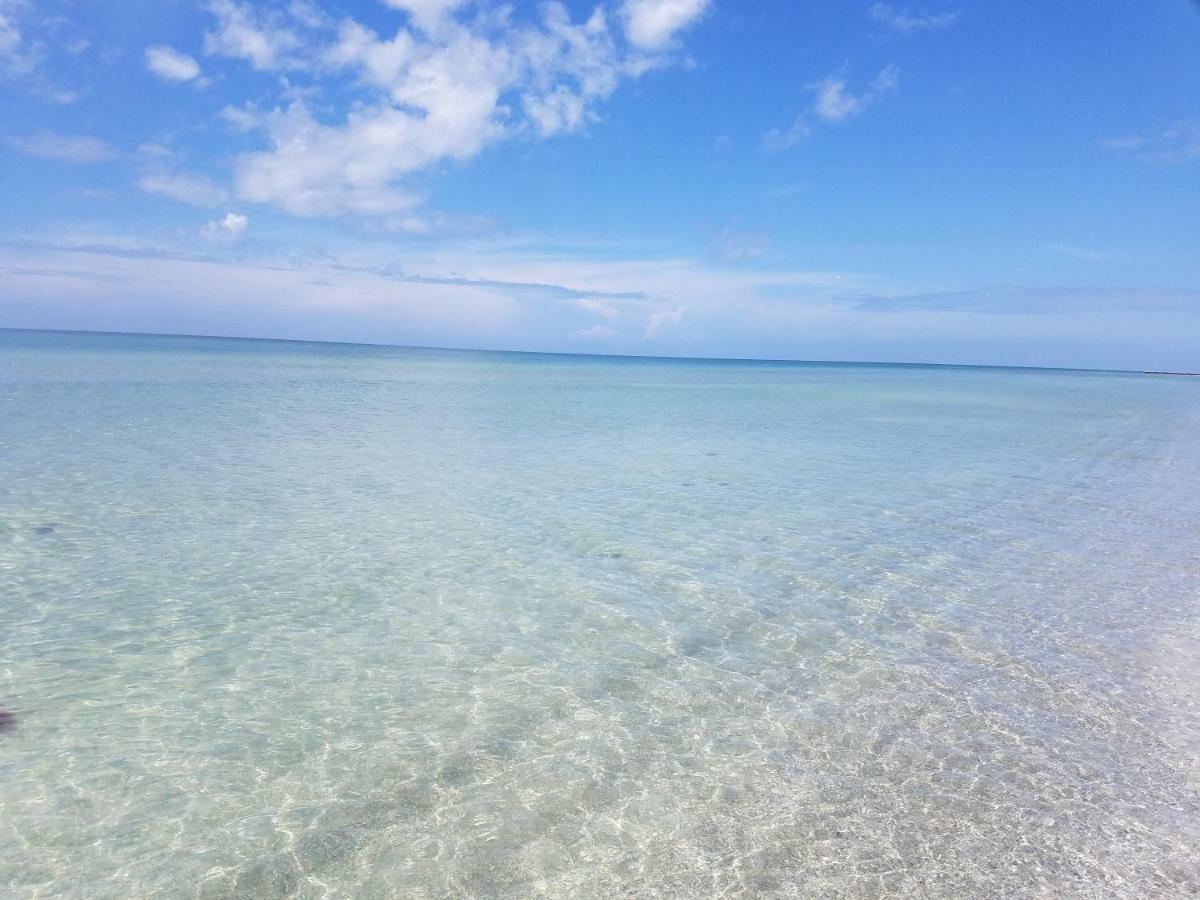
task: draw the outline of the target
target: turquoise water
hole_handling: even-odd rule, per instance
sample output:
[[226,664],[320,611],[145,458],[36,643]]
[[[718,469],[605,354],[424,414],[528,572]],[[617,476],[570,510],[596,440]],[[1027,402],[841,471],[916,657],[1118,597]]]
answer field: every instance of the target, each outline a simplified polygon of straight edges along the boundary
[[0,332],[0,703],[17,717],[0,735],[0,892],[8,896],[328,897],[1171,896],[1200,892],[1200,380],[1109,373],[582,358],[230,340]]

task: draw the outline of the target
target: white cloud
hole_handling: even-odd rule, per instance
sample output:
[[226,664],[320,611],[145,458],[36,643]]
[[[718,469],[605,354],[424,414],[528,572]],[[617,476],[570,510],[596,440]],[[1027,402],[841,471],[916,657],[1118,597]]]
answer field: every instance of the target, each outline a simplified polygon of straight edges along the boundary
[[206,207],[219,205],[227,200],[227,191],[204,176],[185,174],[153,173],[141,176],[136,185],[144,192],[167,197],[187,204]]
[[60,86],[48,75],[45,64],[49,46],[74,54],[82,49],[79,41],[71,39],[61,32],[68,21],[62,16],[45,14],[39,6],[26,0],[0,0],[0,85],[9,82],[45,102],[62,105],[75,103],[79,96],[76,91]]
[[388,6],[408,13],[413,23],[420,29],[429,33],[438,31],[445,23],[450,13],[464,5],[465,0],[383,0]]
[[11,4],[0,4],[0,78],[7,77],[13,78],[29,74],[37,67],[40,57],[38,48],[25,39],[11,10]]
[[586,102],[584,98],[565,86],[560,86],[550,94],[543,96],[531,95],[525,98],[524,103],[525,110],[541,135],[548,136],[559,133],[577,131],[582,127],[586,116]]
[[[613,328],[613,335],[595,334],[597,348],[622,353],[826,359],[979,362],[981,351],[994,363],[1184,369],[1193,358],[1200,319],[1200,291],[1137,288],[1065,289],[998,288],[932,292],[930,286],[844,273],[723,266],[673,257],[594,258],[590,244],[551,257],[540,242],[515,240],[409,245],[402,274],[394,270],[395,244],[359,245],[345,261],[318,252],[302,259],[249,247],[239,259],[199,257],[185,235],[173,246],[126,236],[114,237],[57,226],[38,239],[0,243],[0,298],[0,325],[189,333],[215,333],[445,346],[569,350],[584,346],[566,336],[598,326]],[[584,299],[613,304],[622,316],[609,322],[577,303]]]
[[282,13],[257,11],[229,0],[216,0],[208,7],[218,18],[218,28],[208,36],[209,50],[247,58],[256,69],[286,70],[307,59],[306,66],[354,75],[360,88],[341,115],[300,98],[267,112],[227,107],[221,115],[241,130],[260,128],[270,143],[268,149],[244,154],[236,160],[234,193],[244,201],[271,204],[298,216],[391,215],[409,212],[421,202],[420,191],[405,183],[416,173],[445,161],[467,161],[495,142],[523,135],[541,137],[579,131],[596,118],[592,106],[613,92],[621,82],[668,63],[670,56],[647,52],[647,47],[660,46],[704,9],[705,2],[627,2],[628,22],[640,21],[639,51],[621,50],[602,8],[576,23],[561,2],[544,3],[537,21],[515,25],[506,13],[456,18],[460,3],[443,0],[391,0],[390,5],[408,12],[412,27],[399,27],[390,39],[349,18],[342,21],[322,47],[312,34],[304,46]]
[[19,54],[23,42],[21,33],[14,22],[4,15],[0,13],[0,60],[10,61]]
[[259,126],[261,117],[251,105],[239,108],[227,105],[219,113],[220,117],[240,132],[250,131]]
[[32,135],[10,138],[8,142],[17,150],[25,155],[75,164],[102,162],[116,158],[117,152],[107,143],[95,138],[66,136],[47,131],[43,131]]
[[246,232],[249,222],[248,217],[242,214],[231,212],[225,215],[222,219],[210,221],[201,229],[201,236],[206,239],[215,241],[226,240],[234,240],[240,237]]
[[885,24],[898,32],[909,33],[918,31],[943,29],[953,24],[960,18],[961,12],[957,10],[935,13],[912,14],[906,11],[900,11],[886,3],[879,2],[870,7],[870,16],[875,20]]
[[621,9],[626,35],[631,44],[644,50],[658,50],[670,44],[678,33],[696,21],[707,9],[710,0],[624,0]]
[[275,205],[298,216],[325,216],[349,214],[377,215],[410,210],[419,203],[419,195],[390,187],[397,176],[420,168],[456,149],[463,155],[479,150],[479,145],[466,144],[456,148],[440,142],[448,137],[427,120],[390,106],[351,114],[343,127],[324,126],[317,122],[302,103],[295,103],[286,110],[277,110],[265,117],[265,125],[274,147],[269,151],[245,154],[238,159],[235,177],[235,192],[246,201]]
[[256,70],[269,71],[284,64],[289,53],[299,48],[302,43],[295,31],[290,28],[282,13],[247,3],[238,3],[233,0],[211,0],[207,8],[217,19],[217,28],[205,34],[205,53],[247,59]]
[[868,107],[897,86],[899,78],[899,70],[894,66],[888,66],[881,71],[864,92],[856,95],[847,90],[847,84],[844,78],[836,76],[830,76],[817,83],[813,88],[815,93],[814,112],[819,118],[829,122],[841,122],[859,115]]
[[[899,80],[899,68],[889,65],[883,69],[861,93],[855,94],[848,89],[846,78],[839,75],[831,75],[811,85],[810,89],[815,94],[811,111],[812,115],[826,123],[838,123],[847,121],[859,115],[885,95],[897,87]],[[812,130],[807,113],[802,111],[787,129],[772,129],[763,136],[762,145],[764,150],[776,152],[791,148],[809,136]]]
[[148,48],[145,53],[147,67],[155,74],[167,80],[178,81],[190,81],[199,77],[201,70],[196,60],[167,46],[160,45]]
[[677,324],[681,321],[687,312],[687,307],[679,306],[671,309],[655,311],[649,317],[643,336],[648,339],[654,339],[658,337],[663,328]]

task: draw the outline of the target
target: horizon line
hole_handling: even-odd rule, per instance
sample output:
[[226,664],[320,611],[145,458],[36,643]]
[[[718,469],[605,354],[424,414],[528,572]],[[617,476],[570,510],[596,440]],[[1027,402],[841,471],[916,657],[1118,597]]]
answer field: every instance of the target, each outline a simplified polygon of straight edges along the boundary
[[539,356],[579,357],[601,359],[778,364],[835,366],[845,365],[935,368],[1009,369],[1023,371],[1071,372],[1152,375],[1189,375],[1197,373],[1044,365],[1011,365],[988,363],[913,362],[879,360],[800,359],[796,358],[691,356],[480,348],[335,340],[176,332],[151,332],[61,328],[37,328],[0,326],[0,332],[15,332],[138,337],[179,338],[325,345],[403,350],[417,350],[466,353],[493,353]]

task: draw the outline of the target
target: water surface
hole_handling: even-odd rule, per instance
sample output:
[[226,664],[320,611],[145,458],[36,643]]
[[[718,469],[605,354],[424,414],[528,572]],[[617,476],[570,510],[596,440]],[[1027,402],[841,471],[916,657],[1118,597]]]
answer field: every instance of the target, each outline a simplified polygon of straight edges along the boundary
[[0,704],[18,717],[0,736],[0,892],[13,896],[222,897],[1173,896],[1200,892],[1200,438],[1200,382],[1129,374],[956,368],[675,361],[432,351],[262,341],[0,332]]

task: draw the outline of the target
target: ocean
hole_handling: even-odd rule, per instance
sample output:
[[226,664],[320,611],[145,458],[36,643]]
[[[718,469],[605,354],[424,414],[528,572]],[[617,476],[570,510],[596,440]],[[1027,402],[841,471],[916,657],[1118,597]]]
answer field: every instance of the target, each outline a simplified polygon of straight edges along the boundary
[[676,360],[431,350],[252,340],[0,331],[0,710],[0,869],[3,896],[154,897],[1168,897],[1200,891],[1200,379],[1104,372],[855,364]]

